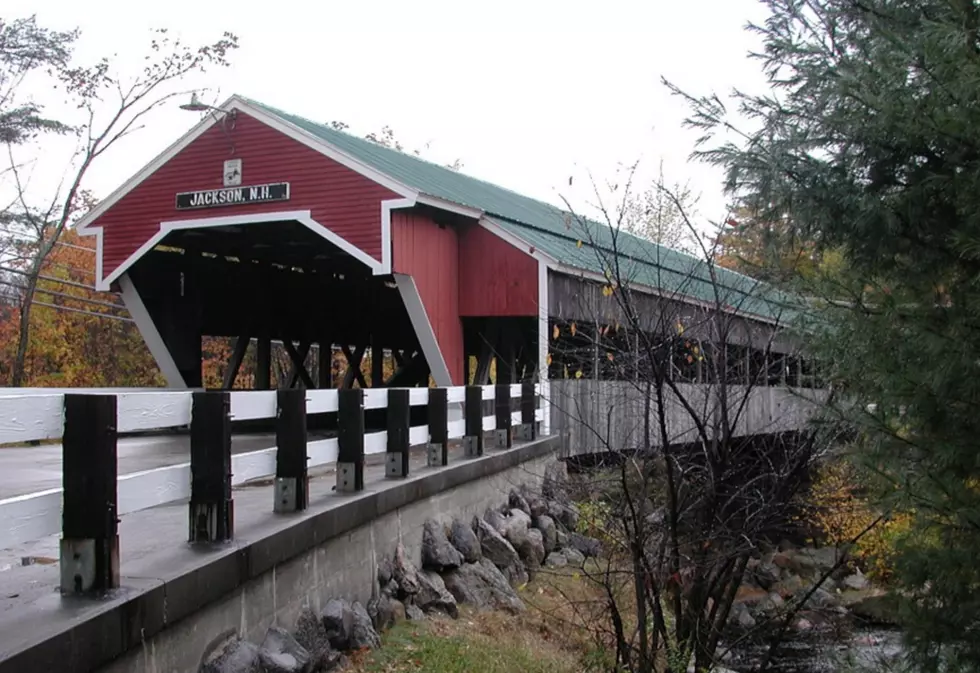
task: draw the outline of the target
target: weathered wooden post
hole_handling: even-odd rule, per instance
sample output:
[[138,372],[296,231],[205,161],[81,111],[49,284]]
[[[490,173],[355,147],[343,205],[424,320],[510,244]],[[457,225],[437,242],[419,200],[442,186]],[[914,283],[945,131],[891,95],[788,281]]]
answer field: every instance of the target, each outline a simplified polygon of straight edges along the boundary
[[465,434],[463,440],[466,457],[481,457],[484,453],[483,409],[482,386],[467,386],[465,390],[465,403],[464,407],[465,427]]
[[274,493],[274,511],[278,513],[295,512],[305,510],[308,504],[306,391],[298,388],[282,389],[277,391],[276,439],[277,446],[276,461],[276,475]]
[[117,405],[115,395],[66,394],[64,398],[63,467],[63,534],[60,543],[61,591],[68,594],[96,593],[119,587],[119,557],[117,503]]
[[337,482],[336,491],[341,492],[356,492],[364,489],[364,433],[365,425],[364,416],[363,389],[342,389],[338,391],[338,443]]
[[387,435],[386,458],[386,478],[403,478],[409,475],[410,422],[410,390],[402,388],[392,388],[387,391]]
[[496,384],[495,390],[496,432],[496,447],[501,448],[508,449],[512,447],[511,419],[511,396],[509,384]]
[[536,420],[536,408],[535,385],[533,381],[523,381],[521,389],[521,415],[522,419],[521,432],[521,436],[524,441],[533,441],[537,436],[538,432],[538,428]]
[[191,495],[189,507],[189,541],[193,543],[205,543],[227,541],[233,537],[233,503],[231,485],[231,440],[230,395],[227,391],[193,392],[190,442],[191,446]]
[[429,430],[428,463],[429,467],[439,467],[448,465],[448,392],[446,388],[430,388],[428,392],[428,426]]

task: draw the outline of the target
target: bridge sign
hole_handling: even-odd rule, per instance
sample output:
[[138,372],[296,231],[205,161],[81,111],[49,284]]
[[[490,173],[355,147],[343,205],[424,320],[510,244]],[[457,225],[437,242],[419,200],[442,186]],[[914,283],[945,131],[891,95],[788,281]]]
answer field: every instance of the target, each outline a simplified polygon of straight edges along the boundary
[[176,197],[176,209],[183,210],[255,203],[290,200],[290,184],[286,182],[268,184],[178,193]]

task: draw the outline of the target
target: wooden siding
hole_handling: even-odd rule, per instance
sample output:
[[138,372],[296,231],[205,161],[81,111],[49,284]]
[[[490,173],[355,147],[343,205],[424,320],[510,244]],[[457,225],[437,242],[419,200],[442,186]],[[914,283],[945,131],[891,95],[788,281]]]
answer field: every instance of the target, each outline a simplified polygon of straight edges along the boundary
[[459,253],[460,265],[460,314],[465,317],[538,316],[538,262],[524,251],[511,245],[481,226],[473,224],[460,229]]
[[[644,419],[649,412],[652,446],[663,445],[655,401],[645,397],[641,384],[620,381],[554,380],[550,382],[551,432],[560,437],[559,456],[565,458],[585,454],[636,450],[643,447],[646,429]],[[826,390],[802,388],[727,386],[727,398],[731,416],[738,412],[738,421],[732,429],[734,435],[739,437],[773,434],[804,429],[808,421],[820,408],[828,394]],[[669,444],[680,444],[697,441],[698,435],[692,416],[684,409],[676,392],[667,391],[665,419]],[[713,385],[678,383],[675,389],[695,411],[700,420],[709,420],[721,411],[720,387]]]
[[394,272],[412,276],[454,385],[462,385],[464,353],[462,325],[459,312],[459,245],[456,230],[450,226],[436,224],[431,217],[417,212],[396,210],[392,212],[392,267]]
[[[219,126],[212,127],[107,210],[92,226],[103,227],[103,273],[107,276],[156,233],[162,221],[228,216],[295,210],[309,210],[316,221],[379,261],[381,257],[381,201],[398,196],[387,189],[239,111],[228,138]],[[242,158],[243,186],[276,182],[290,182],[290,200],[260,204],[248,204],[179,211],[175,208],[175,195],[180,192],[223,188],[223,161],[231,158]],[[229,141],[235,144],[232,152]]]

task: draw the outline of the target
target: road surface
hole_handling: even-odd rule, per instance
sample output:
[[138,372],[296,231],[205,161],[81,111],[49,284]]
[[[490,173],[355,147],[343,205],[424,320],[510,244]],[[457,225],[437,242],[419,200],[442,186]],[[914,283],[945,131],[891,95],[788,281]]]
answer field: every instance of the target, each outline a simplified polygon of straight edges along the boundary
[[[59,443],[32,447],[0,448],[0,499],[60,487],[62,483],[61,463],[62,447]],[[190,461],[189,435],[166,435],[123,438],[117,443],[118,475],[122,475]],[[243,453],[275,446],[275,434],[235,435],[232,440],[232,454]]]

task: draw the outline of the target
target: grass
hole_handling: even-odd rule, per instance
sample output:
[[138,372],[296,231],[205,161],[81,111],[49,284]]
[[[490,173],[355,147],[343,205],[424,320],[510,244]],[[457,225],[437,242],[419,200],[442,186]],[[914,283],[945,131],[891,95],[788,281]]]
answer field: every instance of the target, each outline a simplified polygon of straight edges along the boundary
[[479,612],[462,605],[459,620],[430,615],[424,622],[402,622],[383,635],[381,649],[374,651],[357,653],[352,659],[354,673],[510,673],[518,671],[529,673],[579,673],[609,669],[601,666],[607,661],[598,647],[587,616],[576,605],[592,604],[598,597],[593,586],[573,572],[547,572],[542,570],[537,579],[519,591],[529,608],[520,616],[496,611]]

